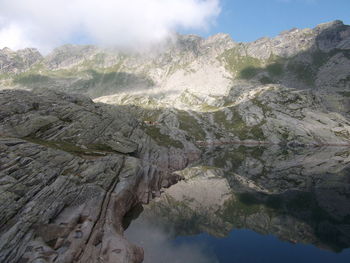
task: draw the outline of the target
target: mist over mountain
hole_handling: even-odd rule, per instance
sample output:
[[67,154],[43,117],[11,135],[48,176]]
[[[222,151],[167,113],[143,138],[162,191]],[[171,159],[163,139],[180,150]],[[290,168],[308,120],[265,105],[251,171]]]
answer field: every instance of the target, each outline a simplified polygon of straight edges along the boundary
[[65,0],[53,0],[49,1],[39,0],[29,0],[25,1],[17,0],[3,0],[0,4],[0,48],[7,47],[15,49],[25,48],[30,46],[38,48],[42,52],[47,53],[57,46],[66,43],[76,42],[95,43],[101,46],[115,46],[129,50],[139,50],[159,43],[172,36],[178,30],[194,29],[205,30],[213,23],[220,12],[219,0],[180,0],[176,1],[168,0],[136,0],[132,1],[122,0],[77,0],[73,1]]

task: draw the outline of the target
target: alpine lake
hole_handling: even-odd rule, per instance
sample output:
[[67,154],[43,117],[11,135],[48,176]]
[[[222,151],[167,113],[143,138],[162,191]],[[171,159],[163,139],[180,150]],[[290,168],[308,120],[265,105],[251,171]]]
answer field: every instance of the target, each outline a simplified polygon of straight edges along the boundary
[[236,145],[209,149],[198,162],[192,164],[183,171],[178,172],[185,179],[163,191],[162,195],[154,199],[147,205],[136,207],[125,219],[125,235],[128,240],[144,249],[146,263],[181,263],[216,263],[299,262],[317,262],[350,263],[350,149],[338,147],[316,148],[283,148],[276,146],[250,146]]

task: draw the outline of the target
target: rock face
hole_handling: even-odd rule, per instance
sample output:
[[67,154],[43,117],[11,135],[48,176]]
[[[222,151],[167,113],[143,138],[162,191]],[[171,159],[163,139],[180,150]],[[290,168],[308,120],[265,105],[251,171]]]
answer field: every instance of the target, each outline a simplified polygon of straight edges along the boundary
[[145,133],[142,124],[122,109],[109,106],[96,104],[86,97],[70,95],[49,91],[35,93],[17,90],[1,91],[0,102],[0,187],[1,209],[0,262],[96,262],[100,260],[107,262],[142,262],[143,250],[131,244],[123,237],[122,221],[125,214],[133,207],[141,202],[147,203],[151,198],[159,194],[160,189],[176,182],[180,178],[171,171],[184,168],[188,162],[198,157],[198,150],[190,143],[179,148],[159,146],[151,137]]
[[32,66],[43,59],[42,55],[35,49],[31,48],[28,48],[15,52],[7,48],[4,48],[0,50],[0,74],[9,73],[19,73],[24,72],[30,69],[31,65]]
[[300,145],[349,145],[350,139],[350,123],[346,117],[336,112],[329,112],[324,106],[318,97],[308,90],[301,91],[296,89],[289,89],[281,85],[274,84],[264,85],[257,85],[243,82],[234,86],[228,96],[206,98],[200,97],[187,91],[179,98],[171,103],[166,103],[156,99],[137,97],[108,96],[95,99],[97,101],[117,105],[124,105],[139,118],[146,120],[152,120],[165,126],[162,131],[171,135],[175,138],[192,138],[193,143],[200,141],[206,144],[219,144],[227,142],[267,142],[277,144],[286,144],[294,142]]

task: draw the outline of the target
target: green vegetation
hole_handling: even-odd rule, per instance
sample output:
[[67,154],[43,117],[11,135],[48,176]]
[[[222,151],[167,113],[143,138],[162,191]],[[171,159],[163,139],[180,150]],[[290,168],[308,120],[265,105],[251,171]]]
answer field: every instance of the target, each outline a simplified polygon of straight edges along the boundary
[[276,82],[270,78],[266,76],[263,76],[263,77],[259,79],[260,83],[265,84],[272,84]]
[[251,127],[248,127],[241,117],[237,110],[233,107],[231,108],[230,108],[233,114],[233,116],[231,120],[227,120],[225,112],[220,110],[213,113],[215,122],[221,125],[227,130],[232,132],[239,137],[240,140],[252,139],[255,140],[264,140],[266,139],[262,130],[261,127],[264,123]]
[[237,216],[242,217],[243,214],[245,218],[246,217],[253,214],[259,213],[259,211],[264,208],[258,203],[258,202],[253,195],[252,195],[244,193],[242,194],[238,194],[236,197],[238,198],[232,198],[228,200],[224,203],[224,207],[222,216],[225,221],[228,222],[235,223],[236,219]]
[[341,91],[343,92],[339,92],[337,93],[345,97],[350,97],[350,91]]
[[348,59],[350,59],[350,50],[348,49],[346,50],[341,50],[342,54]]
[[122,56],[118,58],[115,64],[107,68],[103,68],[107,54],[103,53],[98,53],[93,58],[83,60],[76,66],[67,69],[49,70],[44,64],[40,63],[33,65],[28,71],[19,74],[12,77],[15,84],[18,84],[33,88],[45,86],[58,86],[62,89],[69,86],[69,89],[74,92],[88,93],[91,97],[97,97],[114,93],[123,88],[143,86],[141,87],[148,87],[154,85],[153,81],[144,75],[121,72],[125,58]]
[[28,74],[24,74],[22,75],[16,76],[14,79],[14,83],[15,83],[27,86],[39,85],[46,84],[52,80],[47,76],[46,76],[38,74],[32,74],[26,75]]
[[248,153],[255,159],[263,161],[262,160],[261,158],[266,149],[266,147],[265,146],[261,146],[249,147],[242,145],[239,146],[242,147],[241,151],[245,152],[243,153]]
[[264,122],[258,125],[252,127],[250,131],[253,137],[252,138],[254,139],[265,140],[266,138],[261,127],[265,122],[264,120]]
[[269,107],[265,104],[260,101],[258,97],[259,97],[259,94],[255,94],[257,95],[252,99],[251,98],[251,102],[260,108],[261,108],[264,114],[265,116],[267,112],[271,111],[271,108]]
[[280,134],[284,142],[288,142],[289,140],[289,133],[286,131],[284,131],[284,132]]
[[146,121],[157,122],[159,118],[162,113],[162,109],[156,102],[152,100],[148,100],[144,101],[145,100],[137,99],[140,97],[136,97],[135,99],[128,96],[128,98],[122,99],[120,107],[121,107],[136,118],[142,121]]
[[205,131],[204,133],[203,129],[196,119],[187,112],[186,111],[178,110],[177,116],[180,124],[179,127],[182,130],[187,131],[188,135],[197,140],[204,140],[206,136]]
[[173,139],[168,135],[161,133],[160,128],[154,125],[150,126],[146,126],[145,131],[150,137],[156,141],[159,145],[168,147],[172,146],[176,148],[183,148],[183,144],[179,141]]
[[317,51],[313,52],[311,56],[312,56],[312,64],[317,68],[319,68],[325,64],[329,59],[332,55],[332,54],[320,51]]
[[312,60],[312,64],[315,68],[317,70],[322,66],[327,63],[330,58],[339,53],[343,54],[346,58],[350,59],[350,51],[348,50],[334,49],[329,52],[325,52],[318,50],[314,52],[311,54]]
[[136,87],[141,85],[147,87],[154,85],[153,81],[146,77],[132,74],[123,72],[100,72],[96,70],[88,70],[84,72],[91,78],[85,79],[81,79],[75,82],[71,87],[84,90],[93,97],[97,97],[106,95],[113,94],[118,90],[124,89],[130,87]]
[[335,49],[329,52],[325,52],[318,50],[310,53],[311,57],[311,64],[303,61],[299,61],[298,57],[295,57],[290,60],[287,67],[291,72],[295,74],[297,78],[298,78],[303,82],[308,85],[313,86],[315,85],[315,79],[316,75],[320,68],[324,65],[336,54],[341,53],[346,57],[350,58],[350,51]]
[[226,66],[228,70],[234,73],[238,73],[238,76],[241,78],[248,79],[253,77],[257,74],[258,70],[262,63],[260,60],[249,56],[242,56],[237,48],[233,48],[228,50],[227,50],[217,59],[223,60],[226,62],[227,66]]
[[276,63],[278,62],[274,63],[273,63],[266,66],[266,69],[268,73],[272,76],[279,76],[283,74],[283,65],[280,63]]
[[317,200],[312,192],[301,192],[291,198],[287,201],[286,206],[288,209],[299,213],[301,211],[306,211],[311,214],[313,220],[317,221],[321,221],[323,219],[327,218],[331,219],[329,215],[324,209],[319,206]]
[[219,110],[219,107],[214,106],[204,103],[202,104],[201,105],[201,111],[206,112],[216,111]]
[[177,71],[183,69],[181,70],[185,70],[186,74],[187,73],[195,72],[193,70],[189,70],[188,67],[190,64],[190,62],[186,63],[180,64],[171,64],[167,74],[169,76],[173,74]]
[[295,74],[297,78],[306,84],[312,86],[314,86],[315,76],[315,74],[311,65],[305,63],[293,61],[288,64],[288,69]]
[[251,79],[256,76],[259,71],[259,68],[251,66],[247,66],[249,67],[244,68],[241,70],[240,70],[239,74],[239,78],[243,79],[247,79],[247,80]]
[[3,79],[7,79],[11,77],[11,74],[7,73],[0,73],[0,80]]
[[281,77],[284,73],[284,66],[288,61],[287,69],[293,73],[298,79],[308,85],[313,86],[315,85],[315,80],[316,74],[321,66],[323,66],[331,57],[340,52],[344,54],[344,56],[350,58],[350,52],[336,49],[330,52],[317,51],[310,53],[312,62],[308,63],[303,61],[299,61],[298,57],[291,58],[289,60],[272,55],[271,55],[269,59],[264,61],[248,56],[241,55],[238,48],[234,48],[224,52],[218,59],[225,60],[227,69],[232,72],[237,74],[238,78],[250,80],[261,72],[266,72],[269,76],[263,76],[258,80],[263,84],[276,83],[279,77]]
[[64,141],[53,141],[43,140],[35,137],[29,136],[28,137],[24,137],[23,139],[36,144],[42,145],[46,147],[64,151],[79,156],[84,155],[99,156],[103,156],[109,153],[113,153],[116,152],[112,150],[109,146],[102,144],[94,144],[86,145],[87,149],[84,149],[72,143]]
[[277,81],[273,78],[279,77],[284,74],[283,66],[284,68],[285,59],[279,57],[272,54],[269,59],[265,60],[260,60],[256,58],[245,55],[241,55],[238,48],[233,48],[226,51],[217,59],[224,59],[227,65],[227,69],[232,72],[237,74],[238,78],[245,79],[251,79],[255,77],[258,73],[263,72],[267,72],[269,76],[262,77],[259,81],[263,84],[275,83]]
[[186,90],[181,94],[180,99],[180,101],[188,105],[200,104],[202,101],[199,97],[192,93],[187,90]]
[[149,206],[152,211],[156,211],[157,219],[161,219],[164,227],[169,227],[163,224],[165,219],[176,232],[173,234],[178,235],[185,235],[196,234],[201,231],[202,226],[208,226],[209,222],[208,222],[206,217],[204,217],[197,211],[191,207],[191,200],[186,199],[180,202],[170,195],[166,195],[166,202],[151,202]]

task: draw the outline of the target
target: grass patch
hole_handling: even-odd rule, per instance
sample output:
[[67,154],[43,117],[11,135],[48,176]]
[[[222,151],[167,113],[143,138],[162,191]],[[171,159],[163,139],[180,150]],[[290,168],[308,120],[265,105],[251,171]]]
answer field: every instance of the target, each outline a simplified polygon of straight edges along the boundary
[[253,126],[250,131],[253,137],[253,139],[265,140],[265,136],[262,129],[261,130],[261,126],[262,124],[254,126]]
[[201,110],[205,112],[212,111],[216,111],[220,108],[215,106],[214,106],[204,103],[201,105]]
[[237,195],[237,199],[233,198],[229,200],[224,203],[224,211],[222,215],[223,219],[227,222],[235,223],[237,219],[236,218],[237,216],[242,218],[242,216],[246,217],[250,215],[259,213],[261,209],[259,202],[257,200],[256,201],[254,196],[246,193],[242,193]]
[[261,108],[264,114],[264,115],[269,111],[271,111],[270,107],[269,107],[265,104],[262,103],[257,97],[258,95],[252,99],[251,98],[251,102],[260,108]]
[[264,76],[258,80],[261,82],[259,83],[264,84],[273,84],[276,82],[270,78],[266,76]]
[[42,75],[38,74],[30,74],[28,75],[20,75],[15,77],[13,81],[15,83],[27,86],[32,86],[38,84],[49,83],[51,79],[47,76]]
[[251,66],[247,66],[249,67],[243,68],[243,69],[239,71],[239,78],[243,79],[247,79],[247,80],[251,79],[256,76],[259,71],[259,68]]
[[177,116],[179,121],[179,128],[185,131],[189,134],[188,135],[197,140],[201,140],[205,139],[206,135],[202,128],[199,124],[196,119],[187,112],[186,111],[178,110]]
[[268,65],[267,64],[266,69],[270,76],[279,76],[283,74],[283,65],[280,63],[273,63]]
[[328,61],[332,54],[320,51],[316,51],[311,54],[312,59],[312,63],[316,68],[320,68],[322,66]]
[[337,93],[345,97],[350,97],[350,91],[344,91],[343,92],[339,92]]
[[313,70],[311,65],[300,62],[290,62],[288,65],[288,69],[293,73],[295,74],[297,78],[303,82],[308,85],[313,86],[315,85],[315,74]]
[[160,145],[163,146],[168,147],[172,146],[176,148],[183,148],[183,144],[179,141],[172,139],[169,135],[163,134],[161,133],[160,128],[154,125],[150,126],[146,126],[145,128],[145,132]]
[[58,150],[60,150],[76,155],[80,156],[83,155],[100,156],[104,156],[108,153],[116,153],[109,146],[101,144],[96,144],[86,145],[87,149],[84,149],[78,146],[73,143],[71,143],[63,141],[48,141],[33,137],[25,137],[24,140],[37,144],[50,148]]
[[226,68],[230,71],[234,73],[238,74],[238,77],[243,78],[250,78],[254,77],[262,63],[259,59],[253,57],[247,56],[242,56],[239,52],[237,48],[233,48],[228,50],[227,50],[217,59],[222,60],[226,61]]
[[263,123],[252,127],[248,127],[236,109],[232,108],[231,109],[233,116],[231,120],[227,120],[226,115],[224,111],[217,111],[213,113],[215,122],[223,126],[226,130],[230,131],[239,137],[240,140],[252,139],[253,140],[264,140],[266,139],[260,125],[263,125]]

